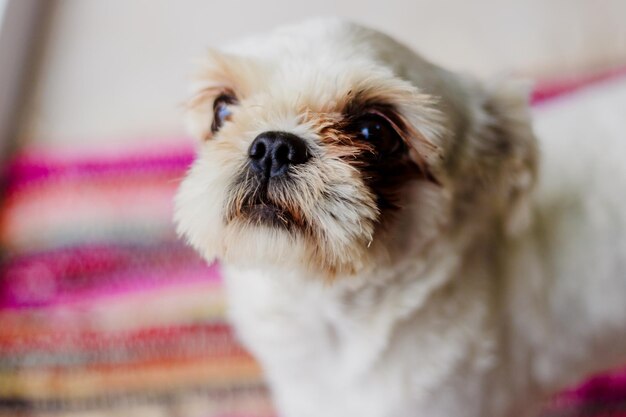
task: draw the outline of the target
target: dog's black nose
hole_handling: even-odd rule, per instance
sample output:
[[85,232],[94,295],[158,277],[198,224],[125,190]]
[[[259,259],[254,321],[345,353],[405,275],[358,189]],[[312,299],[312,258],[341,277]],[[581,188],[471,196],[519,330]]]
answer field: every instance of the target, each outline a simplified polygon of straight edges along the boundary
[[252,169],[267,178],[283,175],[288,169],[290,165],[295,165],[305,163],[309,158],[308,151],[304,140],[293,134],[285,132],[275,131],[268,131],[257,136],[252,143],[248,152]]

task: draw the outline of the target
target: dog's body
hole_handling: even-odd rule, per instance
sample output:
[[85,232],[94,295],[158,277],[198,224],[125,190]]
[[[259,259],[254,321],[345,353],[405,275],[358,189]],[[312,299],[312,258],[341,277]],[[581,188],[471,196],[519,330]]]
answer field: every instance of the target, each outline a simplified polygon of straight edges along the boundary
[[[626,155],[625,120],[615,119],[611,130],[596,130],[603,116],[582,105],[569,131],[547,119],[539,122],[540,158],[528,118],[525,94],[518,88],[501,82],[486,86],[434,67],[383,34],[336,20],[312,22],[240,44],[213,57],[191,107],[192,131],[208,140],[176,199],[178,228],[207,259],[222,258],[232,318],[242,340],[262,364],[283,417],[452,417],[499,417],[530,414],[549,393],[592,372],[626,360],[626,170],[619,156]],[[395,146],[374,142],[375,148],[362,150],[358,140],[383,123],[403,141]],[[283,139],[266,139],[264,131],[295,133],[307,147],[300,161],[290,156],[299,150]],[[285,166],[277,166],[276,157],[258,160],[257,140],[262,136],[263,152],[274,152],[274,142],[290,153]],[[358,123],[358,135],[351,134],[350,123]],[[551,120],[567,117],[555,110]],[[393,169],[402,171],[403,178],[395,179]]]

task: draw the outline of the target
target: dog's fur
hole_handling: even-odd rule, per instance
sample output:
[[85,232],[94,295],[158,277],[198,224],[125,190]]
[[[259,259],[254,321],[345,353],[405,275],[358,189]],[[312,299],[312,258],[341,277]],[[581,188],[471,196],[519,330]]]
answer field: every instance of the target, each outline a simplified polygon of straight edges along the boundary
[[[506,81],[483,83],[436,67],[385,35],[351,23],[325,18],[286,28],[211,52],[197,79],[188,111],[190,129],[201,141],[199,155],[177,194],[175,215],[180,233],[208,260],[221,259],[228,289],[230,314],[241,339],[262,363],[281,415],[287,417],[453,417],[499,417],[528,414],[545,396],[585,375],[626,360],[626,171],[617,155],[626,155],[626,143],[594,130],[589,137],[546,140],[540,153],[530,122],[526,86]],[[260,184],[250,172],[247,154],[252,140],[264,131],[286,131],[305,139],[311,159],[304,164],[290,167],[287,177]],[[352,119],[371,111],[386,119],[397,135],[399,150],[388,158],[349,130]],[[223,93],[234,99],[229,119],[216,131],[213,101]],[[579,127],[588,121],[581,117],[571,122]]]

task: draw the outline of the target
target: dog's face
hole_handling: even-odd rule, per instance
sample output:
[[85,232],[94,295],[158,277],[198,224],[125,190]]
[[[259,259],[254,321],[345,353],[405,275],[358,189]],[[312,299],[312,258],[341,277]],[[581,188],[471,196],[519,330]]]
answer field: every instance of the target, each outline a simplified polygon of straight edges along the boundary
[[[280,265],[329,275],[348,274],[394,259],[394,254],[415,251],[458,226],[465,216],[463,206],[474,206],[487,199],[494,207],[521,190],[511,181],[496,180],[497,175],[515,176],[532,169],[533,146],[507,137],[508,130],[524,130],[527,123],[516,114],[511,117],[477,85],[459,80],[421,59],[391,39],[369,29],[337,21],[318,21],[278,31],[265,37],[252,39],[221,52],[212,52],[200,73],[188,110],[189,128],[201,141],[199,156],[182,184],[176,200],[176,220],[180,231],[208,260],[219,258],[234,263]],[[476,191],[472,197],[467,187],[479,184],[488,191]],[[465,201],[460,205],[458,199],[463,193]]]

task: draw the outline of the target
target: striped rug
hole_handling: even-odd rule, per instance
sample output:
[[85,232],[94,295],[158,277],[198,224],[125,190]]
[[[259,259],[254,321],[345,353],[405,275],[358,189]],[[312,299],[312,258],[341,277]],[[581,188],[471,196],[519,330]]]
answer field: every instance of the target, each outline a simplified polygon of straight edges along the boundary
[[[172,197],[193,156],[193,146],[188,137],[123,148],[92,146],[82,149],[45,149],[32,145],[19,152],[4,169],[4,194],[0,216],[0,242],[3,248],[0,275],[0,416],[257,417],[274,416],[258,365],[237,343],[224,318],[224,299],[218,265],[208,266],[176,238],[171,221]],[[597,377],[555,398],[546,408],[544,416],[626,416],[626,371]],[[533,96],[536,106],[597,79],[618,74],[612,73],[588,79],[576,79],[542,85]]]

